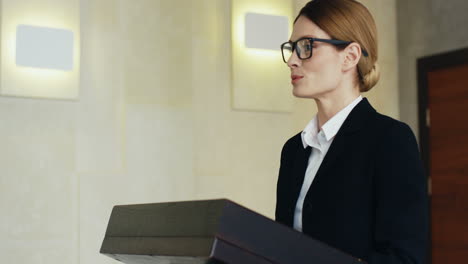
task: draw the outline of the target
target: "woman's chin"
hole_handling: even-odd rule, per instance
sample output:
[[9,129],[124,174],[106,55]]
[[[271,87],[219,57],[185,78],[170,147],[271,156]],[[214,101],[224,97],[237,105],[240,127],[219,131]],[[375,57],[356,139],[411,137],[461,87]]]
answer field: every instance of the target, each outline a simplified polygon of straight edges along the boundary
[[294,87],[292,91],[292,92],[295,97],[302,98],[310,98],[311,96],[310,92],[308,93],[300,89],[300,87]]

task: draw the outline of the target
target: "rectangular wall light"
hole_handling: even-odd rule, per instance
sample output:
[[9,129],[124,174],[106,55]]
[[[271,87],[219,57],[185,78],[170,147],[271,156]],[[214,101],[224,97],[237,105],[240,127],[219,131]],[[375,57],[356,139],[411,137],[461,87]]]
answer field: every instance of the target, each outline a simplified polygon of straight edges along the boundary
[[73,45],[74,39],[73,32],[68,30],[62,29],[24,25],[18,25],[16,33],[16,64],[19,66],[70,71],[73,69]]
[[245,44],[247,48],[278,50],[280,49],[280,44],[288,40],[289,28],[289,21],[288,17],[284,16],[270,15],[254,13],[247,13],[245,17]]
[[69,100],[75,100],[79,98],[80,76],[80,0],[39,0],[1,1],[0,15],[2,22],[0,26],[0,37],[1,41],[0,50],[0,96]]

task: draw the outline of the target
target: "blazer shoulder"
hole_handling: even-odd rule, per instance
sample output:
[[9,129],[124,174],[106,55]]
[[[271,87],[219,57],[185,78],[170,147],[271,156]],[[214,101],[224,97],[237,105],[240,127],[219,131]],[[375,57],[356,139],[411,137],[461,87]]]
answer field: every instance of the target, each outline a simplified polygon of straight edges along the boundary
[[395,119],[391,117],[377,113],[375,120],[374,131],[370,132],[375,134],[377,140],[381,143],[378,143],[380,150],[385,149],[389,150],[392,149],[396,152],[405,150],[406,151],[412,151],[414,150],[419,151],[417,140],[415,135],[410,126],[403,122]]
[[283,152],[285,149],[296,148],[302,145],[302,140],[301,135],[302,131],[300,132],[288,139],[285,143],[283,147]]
[[388,116],[380,113],[374,109],[368,100],[365,97],[353,110],[350,114],[348,118],[342,126],[346,126],[346,131],[352,131],[357,129],[355,128],[365,128],[366,133],[374,136],[385,135],[389,135],[387,134],[395,131],[405,133],[411,132],[412,133],[410,127],[405,123]]
[[301,135],[302,131],[301,131],[287,140],[283,146],[281,153],[281,159],[283,162],[285,158],[292,153],[294,153],[297,149],[302,147],[303,148]]
[[375,125],[380,130],[386,132],[382,134],[387,134],[392,133],[390,134],[399,133],[410,134],[414,136],[414,134],[411,129],[410,126],[403,122],[383,114],[376,112]]

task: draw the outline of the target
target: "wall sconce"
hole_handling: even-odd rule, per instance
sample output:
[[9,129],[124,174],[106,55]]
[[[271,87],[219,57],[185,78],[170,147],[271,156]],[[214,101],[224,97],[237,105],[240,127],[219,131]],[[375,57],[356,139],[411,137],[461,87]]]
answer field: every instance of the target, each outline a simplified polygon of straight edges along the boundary
[[288,40],[288,30],[289,24],[288,17],[284,16],[269,15],[253,13],[247,13],[245,17],[245,44],[247,48],[266,49],[278,51],[279,49],[279,44],[277,43],[282,43]]
[[52,69],[66,71],[71,71],[73,68],[73,40],[74,42],[73,32],[68,30],[24,25],[18,25],[16,33],[16,64],[19,66],[39,68]]
[[81,36],[80,23],[80,0],[48,1],[39,0],[1,1],[0,15],[1,19],[0,30],[0,96],[36,98],[67,100],[75,100],[79,98],[80,75],[80,40]]
[[231,105],[234,110],[272,112],[293,112],[294,100],[291,90],[289,69],[282,60],[280,45],[289,39],[290,28],[294,6],[292,1],[278,0],[238,0],[231,1],[232,5],[232,93]]

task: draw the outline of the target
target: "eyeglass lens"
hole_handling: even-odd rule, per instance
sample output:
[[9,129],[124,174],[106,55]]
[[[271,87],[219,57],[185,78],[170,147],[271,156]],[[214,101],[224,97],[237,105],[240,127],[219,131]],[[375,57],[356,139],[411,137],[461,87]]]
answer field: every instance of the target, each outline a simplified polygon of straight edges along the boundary
[[[282,47],[282,53],[284,61],[287,62],[291,56],[294,48],[300,59],[306,59],[311,57],[312,55],[312,43],[310,39],[302,39],[297,42],[293,43],[285,43]],[[293,48],[294,43],[296,46]]]

